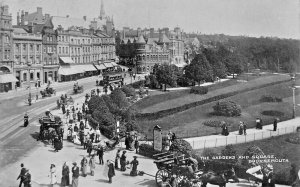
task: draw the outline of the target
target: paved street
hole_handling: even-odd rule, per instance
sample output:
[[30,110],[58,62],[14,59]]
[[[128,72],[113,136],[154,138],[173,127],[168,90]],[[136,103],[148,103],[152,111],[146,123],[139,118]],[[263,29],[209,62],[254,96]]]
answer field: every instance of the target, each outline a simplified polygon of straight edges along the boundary
[[[71,93],[73,86],[73,82],[69,82],[67,83],[59,83],[54,86],[57,88],[57,92],[56,96],[44,99],[36,103],[33,102],[32,106],[28,106],[24,104],[24,94],[17,92],[16,97],[12,97],[7,100],[2,100],[0,106],[0,151],[1,149],[0,158],[0,167],[3,167],[10,163],[14,162],[36,146],[37,146],[37,142],[33,137],[35,136],[35,132],[39,131],[39,126],[38,119],[46,110],[57,106],[56,101],[62,93]],[[82,97],[87,93],[90,93],[90,90],[96,88],[95,83],[95,77],[79,80],[79,85],[84,85],[84,93],[75,95],[71,95],[74,99]],[[26,110],[28,113],[30,118],[29,123],[30,125],[26,128],[23,127],[23,117]],[[124,81],[128,84],[131,82],[131,78],[127,76]],[[101,92],[103,87],[100,87]],[[27,91],[25,95],[27,96]]]

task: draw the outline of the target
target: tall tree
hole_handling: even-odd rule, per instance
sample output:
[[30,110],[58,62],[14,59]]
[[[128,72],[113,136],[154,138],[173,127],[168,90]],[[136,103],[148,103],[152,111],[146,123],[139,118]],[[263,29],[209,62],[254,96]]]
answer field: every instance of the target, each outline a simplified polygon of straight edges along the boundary
[[207,60],[204,54],[200,53],[202,54],[197,54],[195,58],[192,60],[191,64],[187,65],[184,70],[185,70],[185,76],[190,79],[199,84],[200,84],[201,81],[212,81],[213,79],[213,71],[211,66]]
[[177,75],[176,77],[177,72],[175,68],[171,65],[164,64],[154,67],[154,71],[156,78],[156,79],[160,84],[164,84],[168,85],[172,87],[176,86]]

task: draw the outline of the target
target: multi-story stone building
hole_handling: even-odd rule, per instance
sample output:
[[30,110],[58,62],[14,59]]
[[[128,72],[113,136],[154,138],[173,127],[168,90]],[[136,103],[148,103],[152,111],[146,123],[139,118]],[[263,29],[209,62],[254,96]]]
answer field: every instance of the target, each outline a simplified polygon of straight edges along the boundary
[[17,85],[19,87],[29,86],[34,86],[36,83],[43,82],[43,70],[42,55],[43,51],[42,40],[42,34],[35,34],[27,32],[24,28],[14,28],[13,32],[14,60],[14,71],[13,69],[15,75],[18,80]]
[[17,81],[15,77],[14,77],[12,73],[13,71],[13,62],[12,33],[13,29],[12,28],[12,17],[10,13],[9,12],[9,8],[6,4],[5,6],[0,6],[0,92],[7,91],[15,88],[15,82]]
[[184,44],[181,30],[178,27],[171,31],[168,28],[160,29],[156,32],[153,28],[143,30],[139,28],[136,30],[126,28],[125,27],[121,33],[123,39],[120,45],[120,55],[121,61],[125,61],[133,57],[133,64],[136,69],[137,73],[146,72],[152,71],[154,64],[160,64],[164,63],[173,64],[179,67],[184,67],[186,64],[184,60]]

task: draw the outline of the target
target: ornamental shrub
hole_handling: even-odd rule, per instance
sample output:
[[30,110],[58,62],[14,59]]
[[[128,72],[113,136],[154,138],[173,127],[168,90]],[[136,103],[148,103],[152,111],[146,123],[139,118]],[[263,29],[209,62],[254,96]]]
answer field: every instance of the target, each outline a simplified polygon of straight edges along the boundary
[[125,94],[127,98],[128,97],[135,96],[136,94],[135,90],[132,86],[128,85],[124,85],[121,89]]
[[232,101],[219,101],[221,102],[217,102],[215,106],[213,106],[215,116],[216,115],[231,117],[240,116],[241,114],[241,106]]
[[117,107],[121,109],[122,108],[126,108],[131,104],[128,101],[126,97],[126,95],[121,89],[117,88],[118,89],[114,89],[110,95],[110,97],[112,100],[117,106]]
[[203,86],[196,86],[191,88],[190,93],[198,94],[202,95],[207,94],[208,90],[208,88]]
[[191,80],[184,76],[182,76],[178,78],[177,81],[178,86],[184,87],[188,87],[192,85],[193,83]]
[[282,102],[282,98],[276,97],[277,96],[268,95],[264,95],[260,98],[260,102]]
[[[264,153],[258,146],[253,145],[249,147],[248,147],[244,154],[242,155],[245,156],[249,156],[249,158],[250,160],[252,156],[266,155]],[[243,159],[241,164],[248,167],[252,167],[253,165],[248,162],[248,159]]]
[[226,162],[233,163],[233,164],[238,162],[238,156],[237,152],[232,145],[228,145],[221,151],[221,155],[224,156],[234,156],[235,158],[236,159],[227,160],[223,160]]
[[191,155],[193,150],[191,145],[186,141],[182,139],[175,139],[172,143],[169,150],[173,152],[180,153],[185,154],[183,155],[189,156]]

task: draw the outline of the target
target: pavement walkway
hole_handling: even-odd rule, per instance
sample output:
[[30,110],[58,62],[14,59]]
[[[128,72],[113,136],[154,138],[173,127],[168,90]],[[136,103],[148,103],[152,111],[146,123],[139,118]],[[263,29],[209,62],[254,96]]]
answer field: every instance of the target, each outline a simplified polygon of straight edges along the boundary
[[230,144],[237,144],[249,142],[257,140],[260,140],[272,137],[295,132],[297,131],[297,128],[300,128],[300,117],[297,117],[297,118],[285,121],[279,122],[278,121],[277,127],[277,131],[273,131],[273,124],[265,125],[264,125],[262,130],[253,128],[249,129],[247,129],[247,135],[239,135],[238,131],[229,132],[231,133],[227,136],[219,135],[213,135],[197,137],[189,138],[185,138],[185,140],[189,142],[193,148],[194,149],[200,149],[216,147],[229,145]]

